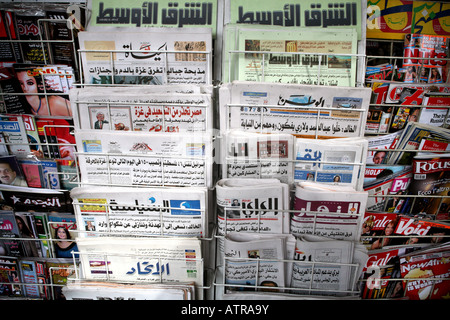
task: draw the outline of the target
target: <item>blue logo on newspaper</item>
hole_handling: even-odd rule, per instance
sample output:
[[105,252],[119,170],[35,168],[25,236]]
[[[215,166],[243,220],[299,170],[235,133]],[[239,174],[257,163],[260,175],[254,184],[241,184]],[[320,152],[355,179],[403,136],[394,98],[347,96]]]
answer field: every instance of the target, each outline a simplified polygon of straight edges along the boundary
[[82,141],[84,152],[87,152],[98,153],[102,152],[102,148],[101,141],[99,140],[84,140]]
[[174,215],[201,215],[201,211],[198,209],[201,209],[200,200],[170,200],[170,207],[173,208],[180,208],[180,210],[174,209],[171,210],[171,214]]

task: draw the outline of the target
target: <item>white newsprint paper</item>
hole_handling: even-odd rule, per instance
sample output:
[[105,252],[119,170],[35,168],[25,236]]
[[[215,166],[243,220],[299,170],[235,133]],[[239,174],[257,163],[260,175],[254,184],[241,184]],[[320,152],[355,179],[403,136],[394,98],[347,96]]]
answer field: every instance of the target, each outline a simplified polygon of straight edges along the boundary
[[332,239],[341,240],[360,241],[361,226],[368,199],[368,193],[364,191],[357,191],[349,186],[323,184],[314,182],[302,182],[295,185],[294,211],[292,215],[290,228],[292,234],[298,237],[306,235],[313,235],[325,237]]
[[227,24],[224,29],[223,80],[229,82],[236,80],[287,83],[295,83],[316,85],[355,86],[357,55],[357,35],[355,31],[350,29],[341,30],[325,28],[286,28],[278,26]]
[[119,32],[85,31],[78,34],[84,80],[85,84],[141,84],[152,85],[190,83],[195,84],[211,84],[212,78],[212,59],[211,55],[212,47],[212,38],[211,29],[205,28],[188,29],[184,28],[124,28]]
[[123,236],[144,235],[196,237],[200,238],[207,236],[207,188],[153,188],[107,187],[90,186],[75,188],[71,190],[75,214],[80,237],[92,237],[108,235]]
[[77,130],[75,134],[77,146],[81,179],[82,184],[118,185],[125,186],[131,185],[154,186],[181,186],[212,187],[212,139],[210,134],[204,133],[175,133],[171,134],[128,131],[123,132],[96,130]]
[[225,142],[222,145],[222,152],[223,156],[222,175],[223,178],[253,178],[266,179],[275,178],[284,183],[293,183],[293,177],[294,142],[295,136],[288,134],[266,134],[251,132],[245,132],[236,130],[227,132],[224,135]]
[[195,297],[195,288],[193,285],[185,284],[138,284],[134,283],[130,284],[117,283],[98,281],[70,281],[61,289],[66,300],[152,300],[193,300]]
[[352,266],[355,247],[355,243],[351,241],[340,241],[336,240],[322,241],[309,241],[301,238],[297,238],[294,260],[297,260],[293,265],[291,287],[305,289],[305,291],[293,291],[299,293],[321,294],[328,295],[346,295],[346,292],[352,289],[352,276],[357,278],[356,267]]
[[221,128],[227,130],[237,130],[266,133],[286,133],[305,138],[329,138],[360,137],[364,136],[367,115],[371,94],[371,88],[359,88],[332,86],[320,86],[240,81],[235,81],[221,87],[219,93],[219,103],[221,118]]
[[203,272],[204,264],[201,249],[201,240],[190,238],[157,238],[93,237],[91,238],[77,238],[80,260],[80,266],[83,277],[87,280],[104,280],[136,283],[193,282],[197,286],[203,286]]
[[[289,286],[292,268],[292,260],[294,256],[295,246],[295,237],[289,234],[259,234],[237,233],[234,232],[227,235],[224,240],[224,249],[225,283],[232,286],[227,287],[231,290],[239,290],[244,286],[247,290],[256,288],[260,291],[278,292]],[[291,262],[286,262],[283,260],[291,260]]]
[[216,185],[216,197],[218,212],[218,234],[224,235],[230,232],[278,233],[283,234],[289,233],[289,213],[284,210],[289,210],[289,185],[282,183],[276,179],[235,179],[231,178],[219,180]]
[[[71,89],[70,96],[75,128],[85,129],[155,132],[187,132],[208,131],[212,129],[212,98],[210,86],[202,86],[184,85],[184,89],[181,85],[141,86],[137,85],[130,87],[90,87]],[[153,88],[162,88],[159,92]],[[192,93],[196,91],[204,91],[200,93]]]

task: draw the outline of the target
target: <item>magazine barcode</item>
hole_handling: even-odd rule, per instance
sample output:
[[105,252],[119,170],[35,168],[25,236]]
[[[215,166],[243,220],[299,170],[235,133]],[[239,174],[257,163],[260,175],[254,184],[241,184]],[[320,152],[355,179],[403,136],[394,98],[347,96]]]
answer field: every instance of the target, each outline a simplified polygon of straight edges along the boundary
[[425,180],[426,178],[426,174],[414,174],[414,179],[417,180]]

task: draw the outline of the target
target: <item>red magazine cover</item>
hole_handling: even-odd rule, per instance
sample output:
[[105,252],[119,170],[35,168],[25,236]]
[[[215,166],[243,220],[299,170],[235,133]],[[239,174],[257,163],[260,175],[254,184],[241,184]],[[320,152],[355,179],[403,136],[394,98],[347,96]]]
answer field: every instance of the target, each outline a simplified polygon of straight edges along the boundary
[[405,78],[404,82],[415,83],[419,82],[432,84],[433,83],[443,83],[447,82],[448,68],[448,61],[446,60],[449,56],[449,37],[444,36],[420,34],[410,34],[405,36],[404,49],[404,57],[408,58],[403,61],[403,66],[405,69]]
[[[447,247],[447,250],[435,252],[426,252],[422,254],[415,253],[407,255],[400,259],[400,269],[402,278],[409,281],[404,281],[405,296],[412,300],[429,300],[450,298],[450,281],[447,279],[450,277],[450,252]],[[439,280],[441,279],[446,279],[448,280]]]

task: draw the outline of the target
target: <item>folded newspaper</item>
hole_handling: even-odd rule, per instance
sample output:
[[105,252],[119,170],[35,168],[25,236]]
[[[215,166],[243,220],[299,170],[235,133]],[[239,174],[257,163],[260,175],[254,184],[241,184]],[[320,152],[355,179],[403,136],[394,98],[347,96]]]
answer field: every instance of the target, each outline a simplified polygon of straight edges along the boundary
[[230,82],[234,80],[293,83],[302,83],[314,85],[324,85],[355,86],[357,57],[357,31],[352,29],[322,28],[287,28],[280,26],[276,26],[249,24],[235,24],[229,23],[224,28],[224,49],[222,65],[222,77],[224,82]]
[[148,28],[123,28],[120,32],[84,31],[78,34],[84,80],[85,84],[138,84],[153,85],[186,83],[199,84],[211,84],[212,78],[212,38],[211,29],[205,28],[186,29],[182,28]]
[[207,236],[208,232],[207,224],[208,202],[208,188],[145,188],[115,187],[96,187],[88,186],[71,189],[71,194],[80,237],[91,237],[109,235],[137,236],[141,235],[146,236],[150,235],[196,237],[201,238]]
[[232,178],[219,180],[216,185],[216,197],[218,212],[218,229],[219,235],[224,235],[230,232],[243,232],[274,233],[285,234],[289,233],[289,214],[287,211],[289,208],[289,186],[276,179],[235,179]]
[[212,187],[212,136],[207,133],[174,133],[168,135],[164,133],[132,132],[133,131],[117,133],[113,131],[93,130],[79,130],[75,132],[77,144],[81,179],[82,184],[120,185],[177,186],[191,186]]
[[295,168],[294,175],[295,182],[304,181],[316,181],[316,182],[350,186],[357,190],[362,190],[363,184],[362,176],[364,171],[368,146],[366,138],[342,138],[321,140],[317,139],[310,139],[298,138],[295,140],[296,146]]
[[153,132],[185,132],[208,131],[213,130],[212,119],[213,114],[211,86],[177,85],[162,85],[157,87],[151,86],[111,87],[90,87],[71,89],[70,96],[75,127],[82,129],[115,130]]
[[328,238],[312,236],[305,236],[307,237],[297,238],[293,266],[291,287],[299,289],[292,292],[307,294],[315,294],[339,296],[343,296],[354,295],[357,288],[357,283],[361,275],[367,259],[367,252],[359,242],[336,240],[329,240]]
[[362,191],[358,191],[348,186],[338,186],[316,183],[318,182],[302,182],[295,185],[294,213],[291,218],[291,223],[290,228],[293,235],[300,237],[307,235],[313,235],[325,237],[329,239],[355,241],[359,241],[360,237],[361,224],[363,220],[365,210],[368,196],[367,192]]
[[191,238],[157,238],[94,237],[90,238],[77,238],[77,244],[79,249],[81,274],[87,280],[96,280],[135,283],[180,283],[193,282],[196,286],[196,297],[202,298],[202,290],[198,287],[203,285],[203,277],[204,263],[201,248],[201,240]]
[[293,183],[294,175],[293,175],[294,141],[295,137],[289,134],[266,134],[251,132],[244,132],[235,130],[224,133],[224,142],[222,145],[222,161],[224,161],[222,168],[222,178],[251,178],[268,179],[275,178],[285,183]]
[[328,86],[318,86],[295,84],[287,84],[241,81],[236,81],[222,86],[219,91],[219,105],[221,117],[221,128],[225,130],[239,130],[255,132],[276,133],[287,133],[306,138],[314,138],[363,137],[364,133],[371,93],[370,88],[359,88]]
[[224,240],[224,250],[225,282],[230,290],[252,290],[274,292],[283,292],[289,285],[292,268],[292,260],[294,256],[295,242],[295,237],[288,234],[272,234],[240,233],[232,232],[227,234]]
[[66,300],[191,300],[195,299],[195,289],[194,285],[186,283],[186,284],[137,284],[135,283],[131,284],[80,280],[82,281],[70,281],[61,289]]

